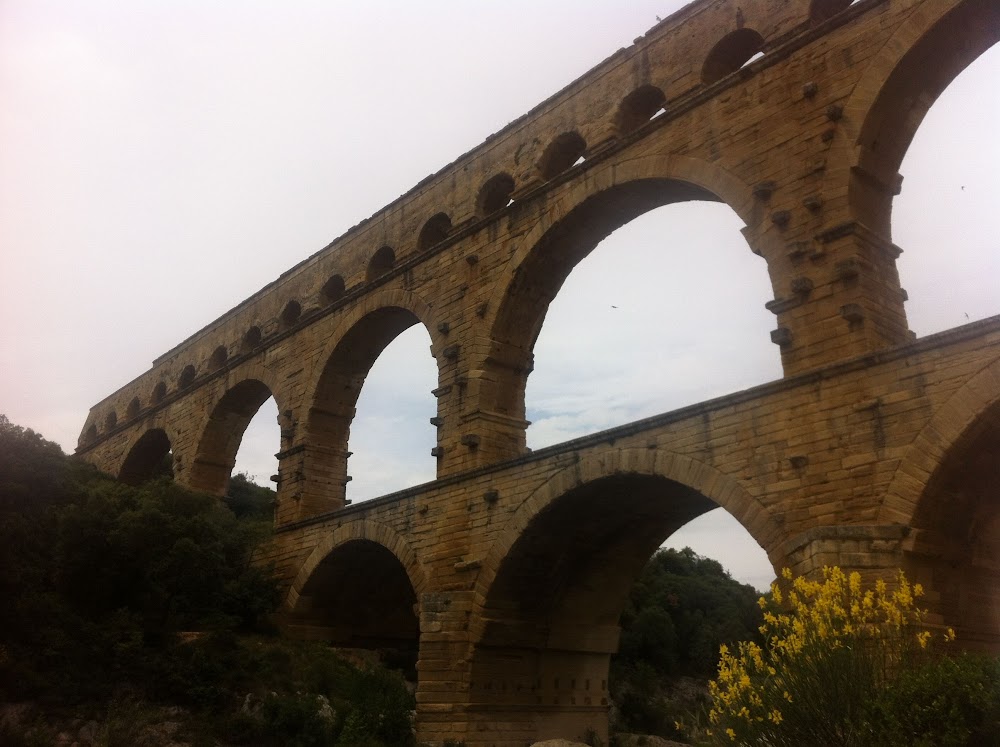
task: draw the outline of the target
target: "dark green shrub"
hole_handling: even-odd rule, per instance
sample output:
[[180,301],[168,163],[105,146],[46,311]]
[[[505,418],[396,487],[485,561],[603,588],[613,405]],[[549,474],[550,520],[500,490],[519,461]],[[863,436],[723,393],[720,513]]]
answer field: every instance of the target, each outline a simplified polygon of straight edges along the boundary
[[912,670],[904,671],[882,691],[874,702],[868,719],[873,736],[872,743],[889,747],[987,747],[1000,744],[1000,659],[965,654],[957,657],[940,657]]

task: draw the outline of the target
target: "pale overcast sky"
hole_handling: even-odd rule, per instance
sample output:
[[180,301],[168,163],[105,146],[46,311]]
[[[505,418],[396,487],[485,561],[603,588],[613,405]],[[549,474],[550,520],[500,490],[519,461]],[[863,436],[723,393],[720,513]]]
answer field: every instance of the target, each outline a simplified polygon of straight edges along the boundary
[[[0,412],[72,450],[90,406],[147,369],[156,357],[635,38],[683,4],[674,0],[303,2],[3,0],[0,14]],[[764,264],[743,242],[738,218],[724,205],[693,203],[662,208],[633,221],[600,245],[572,274],[547,316],[528,387],[529,445],[539,447],[780,377],[778,350],[767,338],[775,319],[763,306],[772,296]],[[994,132],[1000,117],[1000,50],[993,49],[965,72],[931,110],[903,166],[904,190],[895,207],[893,239],[906,251],[899,263],[911,326],[920,336],[1000,312],[1000,153]],[[351,443],[351,497],[360,500],[431,479],[435,373],[425,331],[412,328],[387,349],[363,390]],[[763,587],[771,577],[764,555],[734,521],[717,511],[683,528],[669,541],[720,559],[736,577]],[[263,481],[273,472],[278,436],[273,403],[266,403],[248,432],[237,466]]]

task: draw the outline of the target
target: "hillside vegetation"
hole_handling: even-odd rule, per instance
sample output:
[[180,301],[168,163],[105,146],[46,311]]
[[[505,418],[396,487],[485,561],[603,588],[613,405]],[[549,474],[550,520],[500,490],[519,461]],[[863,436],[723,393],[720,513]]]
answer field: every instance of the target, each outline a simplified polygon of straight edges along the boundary
[[278,586],[268,569],[252,563],[253,551],[268,533],[273,492],[237,477],[226,501],[185,491],[163,477],[135,488],[121,484],[64,455],[57,445],[0,417],[0,593],[6,602],[0,606],[0,701],[32,705],[6,709],[0,716],[0,745],[52,745],[62,733],[83,735],[85,743],[137,747],[181,740],[187,744],[302,745],[410,745],[413,697],[400,675],[382,668],[375,657],[348,660],[327,646],[281,639],[266,622],[278,603]]

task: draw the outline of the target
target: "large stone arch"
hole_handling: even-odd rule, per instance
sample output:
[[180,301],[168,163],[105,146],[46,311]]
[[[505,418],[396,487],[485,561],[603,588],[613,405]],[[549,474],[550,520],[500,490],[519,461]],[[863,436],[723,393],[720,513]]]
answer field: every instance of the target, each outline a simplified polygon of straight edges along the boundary
[[509,519],[484,560],[474,591],[474,626],[470,631],[468,698],[470,711],[483,711],[503,724],[502,730],[526,731],[527,742],[560,736],[581,739],[588,729],[607,738],[608,670],[612,654],[618,650],[619,620],[632,583],[660,543],[689,520],[720,505],[728,509],[768,551],[773,564],[781,564],[776,552],[782,540],[780,527],[765,507],[735,479],[692,457],[654,449],[628,448],[590,455],[560,470],[530,494]]
[[900,189],[899,168],[910,144],[926,113],[949,84],[980,55],[1000,40],[1000,6],[993,0],[927,0],[918,7],[874,56],[845,106],[843,120],[846,133],[841,146],[844,160],[849,166],[848,203],[851,216],[887,240],[891,235],[891,201]]
[[[485,307],[484,326],[487,340],[478,383],[477,399],[480,410],[494,417],[511,419],[510,456],[520,452],[524,446],[524,395],[527,375],[532,367],[532,351],[549,306],[573,268],[613,231],[654,208],[676,202],[700,199],[728,204],[747,226],[743,232],[753,251],[767,258],[770,252],[764,245],[766,232],[757,232],[763,213],[750,188],[720,166],[690,156],[651,155],[597,166],[547,205],[544,214],[517,244],[497,280]],[[556,244],[559,251],[545,251]]]
[[747,491],[737,480],[705,463],[684,455],[658,449],[632,449],[611,449],[603,454],[590,456],[557,472],[539,487],[517,508],[493,543],[484,561],[475,586],[476,601],[485,599],[503,560],[534,518],[568,492],[594,480],[619,474],[635,474],[660,477],[695,490],[732,515],[767,552],[772,565],[779,568],[784,559],[780,552],[783,536],[781,524],[761,502]]
[[[670,181],[691,185],[700,191],[699,198],[724,202],[732,208],[748,227],[754,227],[762,217],[756,209],[751,189],[730,172],[715,164],[691,156],[665,155],[661,156],[646,156],[605,164],[591,170],[555,201],[547,204],[544,213],[534,227],[520,239],[503,273],[499,275],[487,306],[486,326],[494,333],[506,299],[519,271],[531,255],[536,251],[546,235],[590,199],[610,189],[648,181]],[[617,227],[657,205],[650,205],[618,223]],[[670,199],[659,204],[669,204]]]
[[287,409],[286,395],[276,384],[273,373],[260,363],[252,363],[241,367],[225,378],[225,388],[220,386],[197,426],[194,452],[186,466],[183,482],[193,489],[222,496],[228,487],[229,480],[244,433],[251,420],[266,400],[274,396],[280,413]]
[[404,569],[418,598],[426,590],[427,582],[423,568],[412,546],[397,532],[387,525],[369,519],[359,518],[342,525],[322,538],[306,559],[291,585],[282,606],[288,612],[294,612],[299,602],[301,592],[319,564],[336,549],[349,541],[365,540],[377,543],[393,554]]
[[894,476],[880,510],[880,520],[904,525],[908,532],[902,559],[905,571],[928,590],[926,604],[934,621],[957,629],[962,647],[995,649],[1000,637],[1000,500],[996,499],[1000,477],[1000,358],[985,366],[940,407],[909,448]]
[[878,524],[895,524],[912,527],[922,500],[935,473],[945,461],[950,453],[980,418],[1000,401],[1000,358],[985,366],[942,405],[913,441],[896,470],[878,510]]
[[288,500],[279,499],[278,524],[333,510],[343,505],[346,498],[348,443],[357,401],[370,369],[383,350],[401,333],[415,324],[422,324],[432,341],[430,354],[435,358],[440,379],[440,349],[444,343],[438,322],[429,305],[414,293],[399,288],[372,293],[338,321],[329,341],[314,360],[302,393],[302,407],[295,415],[294,443],[284,452],[292,458],[288,471],[297,480]]
[[307,402],[311,401],[313,393],[317,391],[326,366],[350,332],[366,317],[381,310],[397,308],[408,312],[424,326],[432,340],[432,348],[435,350],[443,344],[436,331],[438,322],[431,308],[417,293],[400,289],[386,289],[366,295],[362,301],[351,308],[350,312],[338,320],[328,342],[316,357],[317,364],[311,372],[305,388]]
[[290,632],[361,646],[395,644],[408,648],[415,657],[419,639],[419,601],[427,586],[426,576],[415,552],[402,536],[390,527],[375,521],[360,518],[344,524],[323,537],[310,554],[291,585],[283,605],[283,618]]
[[177,434],[169,423],[160,418],[145,428],[136,430],[127,445],[115,474],[118,479],[128,484],[138,484],[153,476],[163,457],[172,450],[173,445],[177,443]]

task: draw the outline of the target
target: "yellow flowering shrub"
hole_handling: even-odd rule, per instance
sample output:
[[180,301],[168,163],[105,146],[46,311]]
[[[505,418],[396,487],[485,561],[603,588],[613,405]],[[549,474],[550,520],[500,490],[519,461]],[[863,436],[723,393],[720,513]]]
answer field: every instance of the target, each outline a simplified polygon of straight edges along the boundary
[[[834,567],[824,569],[822,581],[793,576],[789,569],[782,572],[783,583],[772,584],[771,600],[758,600],[764,612],[763,646],[744,640],[733,652],[723,645],[716,679],[708,686],[714,703],[708,717],[715,739],[722,744],[749,745],[870,745],[872,731],[865,717],[880,689],[903,669],[920,660],[920,654],[930,645],[933,635],[924,625],[924,615],[915,602],[923,594],[919,584],[911,585],[901,571],[892,589],[880,579],[873,589],[863,589],[860,576]],[[950,641],[955,635],[950,629],[942,637]]]

